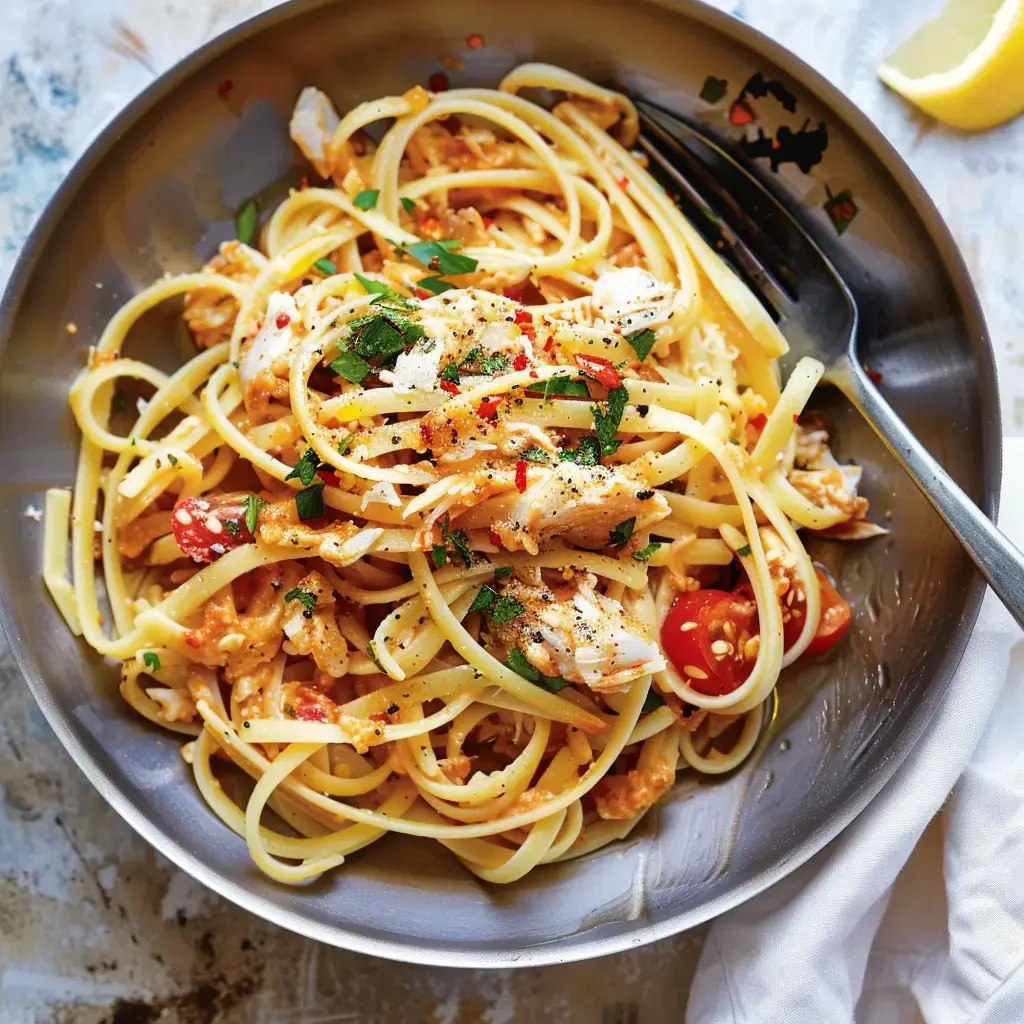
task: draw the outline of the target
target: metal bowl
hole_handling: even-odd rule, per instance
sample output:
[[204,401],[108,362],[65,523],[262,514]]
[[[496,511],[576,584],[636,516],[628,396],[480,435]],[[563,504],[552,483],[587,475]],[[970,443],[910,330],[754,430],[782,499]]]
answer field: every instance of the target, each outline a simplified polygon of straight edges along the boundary
[[[780,712],[755,761],[726,779],[682,782],[629,841],[570,864],[542,868],[511,888],[487,887],[434,844],[392,835],[352,858],[344,868],[303,889],[279,887],[251,866],[245,845],[205,808],[172,739],[142,722],[117,695],[117,670],[70,636],[40,582],[41,526],[23,513],[49,485],[71,485],[78,446],[65,395],[88,347],[123,300],[164,272],[197,268],[233,230],[231,212],[256,191],[279,189],[298,163],[285,134],[288,114],[301,86],[316,83],[341,109],[427,80],[448,56],[462,65],[447,72],[453,84],[490,84],[522,60],[550,61],[709,122],[732,140],[809,124],[819,142],[774,154],[807,162],[827,129],[828,147],[808,177],[795,163],[782,163],[775,184],[816,223],[819,240],[849,278],[864,314],[864,350],[895,407],[964,488],[992,514],[999,484],[999,420],[994,363],[976,298],[954,244],[921,186],[876,129],[838,92],[796,58],[740,22],[686,0],[520,0],[511,16],[506,4],[476,0],[395,0],[382,4],[294,2],[250,20],[205,47],[164,75],[103,130],[57,192],[20,257],[4,302],[0,392],[0,576],[5,594],[3,622],[24,675],[62,743],[108,801],[170,859],[225,897],[288,928],[339,946],[420,963],[475,966],[537,965],[606,954],[667,936],[717,915],[777,881],[829,842],[880,790],[921,735],[943,695],[976,619],[983,587],[956,543],[868,429],[838,397],[823,391],[815,398],[836,431],[839,454],[865,465],[875,516],[892,535],[860,545],[823,544],[819,552],[855,599],[855,628],[831,660],[789,673],[782,684]],[[182,357],[177,311],[169,304],[148,316],[133,334],[134,349],[170,367]],[[466,45],[472,32],[484,36],[483,49]]]

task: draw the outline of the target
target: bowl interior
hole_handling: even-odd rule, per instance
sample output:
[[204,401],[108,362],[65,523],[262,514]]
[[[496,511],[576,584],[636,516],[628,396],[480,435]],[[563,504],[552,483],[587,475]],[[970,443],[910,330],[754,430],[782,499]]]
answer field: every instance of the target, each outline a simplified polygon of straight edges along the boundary
[[[292,4],[257,18],[172,71],[104,132],[55,199],[16,270],[6,301],[0,385],[0,570],[7,601],[5,623],[30,685],[65,744],[99,788],[138,829],[179,864],[229,898],[287,926],[335,944],[414,961],[467,965],[544,963],[615,951],[692,925],[765,887],[826,844],[883,784],[926,725],[962,652],[980,600],[980,584],[955,542],[870,431],[838,397],[823,390],[814,400],[836,431],[838,455],[864,464],[874,515],[892,534],[860,546],[822,542],[818,552],[856,601],[852,638],[827,662],[787,673],[779,711],[758,759],[730,777],[694,783],[687,777],[628,842],[568,865],[540,869],[512,888],[487,887],[432,843],[388,836],[329,877],[298,891],[275,885],[251,867],[244,843],[219,823],[198,796],[173,739],[145,725],[117,696],[117,670],[69,635],[40,582],[41,526],[24,514],[48,486],[72,484],[78,444],[65,396],[86,352],[118,306],[157,275],[199,267],[233,231],[232,211],[253,193],[271,197],[302,172],[287,137],[287,118],[301,86],[314,83],[334,98],[338,110],[426,81],[449,57],[451,84],[493,84],[511,67],[528,59],[551,62],[704,119],[730,138],[826,122],[828,144],[808,176],[792,162],[781,165],[775,183],[814,218],[819,240],[847,275],[862,307],[865,360],[885,374],[886,392],[899,412],[970,494],[990,508],[998,483],[998,411],[993,364],[976,304],[954,248],[919,186],[865,121],[813,73],[744,26],[697,4],[519,0],[512,18],[505,5],[477,0],[393,0],[386,4]],[[135,350],[167,366],[181,358],[174,308],[154,312],[134,333]],[[732,125],[728,113],[756,72],[792,93],[795,112],[773,92],[745,94],[757,125]],[[824,207],[848,189],[854,221],[841,237]],[[709,76],[726,84],[721,100],[707,98]],[[484,49],[465,45],[472,32],[485,37]]]

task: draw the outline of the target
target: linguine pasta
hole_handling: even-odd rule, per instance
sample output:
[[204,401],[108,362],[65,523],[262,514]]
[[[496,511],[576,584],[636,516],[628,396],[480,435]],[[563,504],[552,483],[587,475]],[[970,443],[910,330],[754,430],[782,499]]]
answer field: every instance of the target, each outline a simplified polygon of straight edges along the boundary
[[[522,65],[496,90],[411,91],[363,104],[340,118],[324,94],[304,89],[292,119],[291,134],[324,183],[292,191],[257,232],[251,206],[239,232],[200,272],[162,278],[129,301],[105,328],[69,398],[83,438],[74,489],[47,493],[44,580],[70,628],[100,653],[122,662],[121,695],[144,718],[180,734],[202,796],[269,876],[289,884],[315,877],[390,831],[436,839],[485,881],[511,883],[539,864],[576,857],[626,835],[686,767],[712,775],[734,769],[754,750],[783,667],[842,635],[841,599],[829,600],[797,530],[869,537],[856,467],[836,465],[821,425],[801,413],[823,367],[805,358],[782,387],[775,362],[788,345],[762,307],[697,233],[633,152],[639,121],[630,100],[549,65]],[[172,298],[181,302],[197,353],[170,376],[121,349],[145,312]],[[563,97],[549,111],[519,95],[527,87]],[[125,393],[149,395],[128,414]]]

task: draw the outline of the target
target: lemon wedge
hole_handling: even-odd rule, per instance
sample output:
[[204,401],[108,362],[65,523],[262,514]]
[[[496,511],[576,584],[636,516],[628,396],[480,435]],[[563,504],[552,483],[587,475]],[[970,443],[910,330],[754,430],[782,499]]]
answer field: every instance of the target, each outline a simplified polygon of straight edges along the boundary
[[950,0],[944,10],[933,20],[926,23],[879,67],[879,76],[885,84],[935,118],[951,126],[966,130],[982,130],[1004,122],[1024,112],[1024,0]]

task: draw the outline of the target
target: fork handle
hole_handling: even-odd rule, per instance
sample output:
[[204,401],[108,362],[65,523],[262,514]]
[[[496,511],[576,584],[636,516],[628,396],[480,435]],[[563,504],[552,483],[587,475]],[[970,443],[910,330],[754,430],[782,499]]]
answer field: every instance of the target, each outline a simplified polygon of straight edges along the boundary
[[976,505],[932,456],[903,422],[860,367],[844,356],[830,371],[828,377],[850,400],[882,439],[950,529],[1018,624],[1024,629],[1024,556]]

